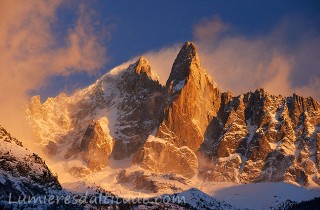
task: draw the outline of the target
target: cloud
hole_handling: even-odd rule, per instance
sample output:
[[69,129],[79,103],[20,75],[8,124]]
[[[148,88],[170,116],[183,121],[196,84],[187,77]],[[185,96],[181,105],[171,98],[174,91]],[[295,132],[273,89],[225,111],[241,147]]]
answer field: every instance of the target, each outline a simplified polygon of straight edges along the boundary
[[149,62],[151,66],[153,71],[154,71],[158,74],[159,78],[159,82],[164,85],[165,85],[166,81],[169,76],[171,68],[173,64],[174,60],[180,49],[180,44],[175,44],[175,45],[168,47],[163,48],[157,51],[151,51],[144,54],[143,56],[146,57]]
[[[230,90],[237,94],[255,90],[258,87],[263,87],[270,93],[288,96],[295,92],[304,96],[313,96],[320,100],[320,93],[315,90],[320,88],[319,84],[320,74],[318,70],[320,66],[319,57],[319,52],[314,49],[320,46],[319,37],[315,35],[310,36],[311,29],[302,34],[291,43],[287,40],[291,33],[295,33],[290,28],[292,23],[285,20],[277,25],[273,30],[262,35],[250,37],[237,33],[224,33],[228,30],[232,30],[232,27],[225,25],[220,19],[214,18],[212,20],[199,24],[194,27],[194,37],[199,49],[200,57],[204,66],[205,66],[220,87],[224,90]],[[212,35],[201,36],[205,32]]]
[[58,9],[69,5],[65,5],[61,0],[39,0],[21,1],[17,2],[4,0],[0,2],[0,12],[1,16],[0,21],[0,71],[1,75],[0,80],[0,123],[16,136],[22,139],[25,139],[30,130],[25,122],[23,108],[28,100],[28,92],[35,89],[43,87],[49,81],[52,76],[61,75],[68,75],[80,72],[93,73],[100,69],[106,61],[106,48],[100,44],[100,36],[95,30],[92,25],[92,17],[94,14],[86,5],[82,4],[77,8],[77,19],[75,25],[71,26],[67,29],[62,41],[57,36],[53,31],[53,27],[57,22],[58,18],[57,13]]
[[216,42],[218,38],[222,33],[227,31],[230,29],[230,25],[227,24],[222,21],[218,16],[214,16],[212,19],[208,18],[205,19],[200,22],[194,26],[193,33],[194,39],[197,40],[205,40],[207,45],[207,47],[213,47],[212,45]]
[[[320,100],[320,70],[319,72],[320,64],[320,36],[311,29],[292,27],[293,21],[283,20],[270,31],[262,35],[248,36],[237,31],[233,25],[224,23],[220,18],[216,16],[210,19],[206,19],[200,22],[193,27],[193,40],[196,44],[200,57],[201,62],[213,79],[223,91],[231,91],[235,94],[241,94],[262,87],[272,94],[287,96],[297,93],[305,97],[312,96]],[[161,83],[164,84],[170,73],[171,66],[182,43],[156,51],[146,53],[146,57],[154,62],[150,62],[152,66],[160,76]],[[291,37],[294,33],[298,34],[296,38],[290,41]]]

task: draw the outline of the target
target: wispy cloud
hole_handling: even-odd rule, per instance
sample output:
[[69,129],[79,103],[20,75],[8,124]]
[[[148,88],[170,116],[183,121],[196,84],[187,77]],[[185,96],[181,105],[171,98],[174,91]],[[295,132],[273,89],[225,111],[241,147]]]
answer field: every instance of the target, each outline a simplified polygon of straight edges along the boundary
[[[203,65],[221,89],[225,91],[229,90],[236,94],[239,94],[254,90],[260,87],[264,87],[269,92],[273,94],[280,94],[286,96],[292,95],[294,92],[304,96],[312,96],[320,100],[320,70],[320,53],[318,49],[320,48],[320,37],[310,28],[306,30],[302,28],[299,33],[299,37],[290,42],[287,38],[294,32],[291,21],[284,20],[277,25],[271,30],[261,35],[248,36],[236,31],[232,25],[225,23],[218,17],[214,17],[210,19],[206,19],[195,25],[193,29],[194,39],[197,46],[201,61]],[[149,60],[155,60],[159,57],[164,58],[158,60],[158,62],[151,63],[153,67],[160,75],[160,80],[164,84],[170,72],[170,66],[168,60],[172,64],[177,52],[177,45],[172,47],[168,47],[157,52],[147,53]],[[165,65],[160,61],[164,61]]]
[[[313,50],[316,46],[320,46],[319,37],[313,36],[305,37],[312,29],[304,33],[292,43],[285,39],[293,32],[288,30],[290,22],[283,21],[272,30],[262,35],[250,37],[235,33],[224,35],[223,32],[229,29],[221,20],[215,18],[210,21],[195,26],[194,30],[195,40],[198,44],[200,53],[204,65],[212,75],[220,86],[225,90],[231,90],[238,94],[248,91],[254,90],[258,87],[263,87],[271,93],[275,94],[290,95],[294,92],[306,96],[313,96],[319,99],[320,94],[314,90],[320,88],[317,84],[311,81],[320,79],[320,72],[316,70],[320,67],[320,62],[316,58],[320,53]],[[199,32],[207,31],[206,35],[212,33],[212,37],[202,36],[198,36]],[[308,68],[307,63],[312,63],[312,68]]]
[[173,64],[174,60],[178,53],[180,49],[180,44],[175,44],[175,45],[168,47],[163,48],[157,51],[151,51],[144,54],[143,56],[147,58],[153,70],[154,71],[158,74],[159,78],[159,82],[164,85],[170,73],[171,68]]
[[91,19],[93,12],[83,4],[77,7],[77,20],[75,25],[68,28],[62,45],[58,40],[52,28],[57,20],[57,10],[61,7],[67,6],[62,1],[58,0],[47,1],[41,0],[19,1],[19,3],[13,1],[5,0],[0,2],[0,12],[1,16],[0,21],[0,70],[1,74],[0,81],[0,123],[19,137],[25,138],[27,126],[24,118],[23,107],[28,99],[27,93],[31,90],[42,87],[52,76],[61,75],[68,75],[79,72],[94,73],[107,61],[106,48],[99,43],[100,37],[93,28]]

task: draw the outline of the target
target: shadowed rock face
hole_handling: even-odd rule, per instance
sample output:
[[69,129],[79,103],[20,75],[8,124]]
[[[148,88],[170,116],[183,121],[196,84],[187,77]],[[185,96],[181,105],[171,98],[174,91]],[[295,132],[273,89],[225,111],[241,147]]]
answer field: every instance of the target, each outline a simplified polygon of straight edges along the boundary
[[164,88],[159,83],[159,82],[152,77],[153,73],[149,64],[145,58],[140,58],[137,62],[129,67],[120,77],[116,83],[116,89],[120,90],[118,102],[116,106],[116,123],[114,127],[115,147],[112,154],[114,159],[120,159],[127,158],[134,154],[143,144],[149,135],[156,130],[162,117],[162,107],[165,102],[164,98],[165,92]]
[[[85,153],[94,160],[94,154],[105,154],[103,163],[111,156],[115,159],[121,159],[133,156],[133,162],[146,169],[162,173],[175,173],[190,177],[198,171],[200,177],[206,180],[245,182],[270,181],[284,181],[303,185],[320,184],[319,168],[320,156],[320,123],[319,104],[315,99],[299,97],[295,94],[291,97],[274,96],[261,89],[234,97],[230,92],[221,93],[215,84],[210,80],[201,64],[196,48],[193,43],[187,42],[183,46],[176,58],[165,86],[159,84],[146,59],[142,58],[122,71],[108,73],[91,86],[68,97],[62,95],[48,100],[41,105],[39,98],[34,98],[28,110],[30,121],[35,125],[38,138],[47,143],[53,154],[61,152],[66,145],[72,145],[63,156],[74,159],[79,153]],[[110,138],[114,140],[114,147],[107,151],[95,146],[102,138],[105,126],[109,130]],[[93,120],[98,121],[103,117],[108,118],[108,124],[101,127],[102,133],[96,128],[89,129]],[[79,150],[82,145],[89,145],[93,142],[83,151]],[[84,156],[90,166],[89,158]]]
[[[139,58],[139,60],[125,69],[106,74],[94,84],[69,96],[64,95],[60,95],[54,98],[50,98],[44,103],[40,104],[40,97],[33,97],[27,111],[31,123],[34,127],[37,138],[42,144],[47,144],[46,149],[52,156],[57,155],[61,156],[67,159],[82,157],[88,165],[89,168],[96,170],[101,167],[107,165],[110,155],[115,159],[128,158],[141,147],[149,135],[156,130],[162,118],[162,106],[164,102],[165,89],[159,83],[155,78],[150,66],[145,58]],[[92,124],[92,122],[99,122],[102,118],[106,118],[107,122],[99,127],[97,123]],[[98,147],[94,145],[101,143],[102,140],[104,147]],[[112,138],[115,143],[111,146]],[[109,131],[107,134],[105,130]]]
[[0,125],[0,192],[0,199],[7,201],[11,192],[11,199],[15,200],[22,195],[45,195],[49,193],[56,193],[62,189],[58,181],[56,176],[53,175],[43,160],[37,155],[29,151],[23,147],[22,143],[12,136]]
[[131,187],[136,191],[137,189],[139,192],[152,193],[159,193],[159,191],[163,190],[167,190],[169,189],[174,192],[180,192],[183,190],[175,184],[179,183],[178,184],[183,186],[183,185],[187,186],[190,181],[188,179],[178,175],[172,174],[164,174],[150,173],[146,173],[146,171],[140,170],[135,171],[133,172],[129,172],[124,169],[124,170],[119,171],[116,178],[119,185],[124,185],[128,188],[132,188]]
[[319,153],[317,146],[320,125],[319,104],[311,98],[302,98],[295,95],[291,97],[271,96],[262,89],[235,97],[230,97],[224,106],[223,111],[218,112],[208,129],[205,143],[201,147],[201,151],[205,152],[210,161],[215,164],[204,165],[200,166],[200,176],[207,180],[226,181],[251,182],[270,181],[274,182],[283,181],[304,185],[308,185],[312,182],[319,184],[319,163],[316,161]]
[[[174,62],[173,66],[166,84],[167,89],[171,89],[169,88],[176,85],[181,81],[186,80],[189,76],[192,70],[196,71],[203,67],[200,66],[200,61],[196,48],[194,44],[190,42],[186,42],[181,49],[178,54]],[[194,68],[190,69],[193,64]]]

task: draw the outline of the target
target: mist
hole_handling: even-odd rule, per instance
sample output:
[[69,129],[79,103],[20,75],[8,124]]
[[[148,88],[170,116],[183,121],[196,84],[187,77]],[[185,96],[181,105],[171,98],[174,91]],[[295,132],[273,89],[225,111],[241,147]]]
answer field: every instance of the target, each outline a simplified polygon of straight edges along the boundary
[[[1,16],[0,23],[0,71],[1,75],[0,80],[0,124],[4,127],[27,146],[32,148],[33,142],[32,129],[25,120],[25,106],[29,102],[30,98],[29,92],[43,87],[48,83],[53,76],[61,75],[66,76],[82,72],[92,74],[98,71],[108,59],[106,51],[106,47],[101,44],[101,35],[95,31],[92,25],[92,19],[94,12],[83,3],[76,6],[70,4],[59,0],[51,1],[42,0],[20,1],[18,5],[16,2],[4,0],[0,2],[0,12]],[[77,18],[74,26],[71,26],[63,31],[66,35],[62,38],[57,34],[53,32],[53,28],[58,21],[57,10],[62,7],[76,10]]]
[[[299,38],[295,39],[293,44],[287,40],[291,33],[295,33],[295,30],[300,30],[299,26],[295,28],[292,21],[285,20],[281,21],[273,28],[265,33],[249,37],[237,31],[236,27],[224,22],[219,17],[215,17],[201,21],[193,26],[193,40],[185,40],[195,42],[200,58],[202,64],[218,86],[222,91],[230,91],[237,95],[250,91],[254,91],[258,88],[264,88],[271,94],[289,96],[295,93],[307,97],[311,96],[319,100],[320,98],[320,74],[319,70],[320,62],[319,58],[320,38],[314,33],[312,28],[302,29],[299,32]],[[161,84],[165,84],[170,72],[172,64],[179,50],[183,43],[179,43],[159,50],[146,53],[145,55],[150,61],[152,68],[159,74]]]

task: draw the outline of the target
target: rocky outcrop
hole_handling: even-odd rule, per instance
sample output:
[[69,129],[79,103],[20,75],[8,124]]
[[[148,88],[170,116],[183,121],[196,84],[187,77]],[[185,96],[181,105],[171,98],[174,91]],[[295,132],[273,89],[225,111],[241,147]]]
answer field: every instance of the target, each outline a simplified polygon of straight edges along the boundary
[[320,105],[310,97],[306,99],[295,95],[291,97],[284,98],[280,96],[273,96],[266,93],[262,88],[253,93],[248,93],[240,96],[228,98],[228,101],[224,107],[214,118],[212,125],[207,132],[206,142],[202,145],[201,150],[206,154],[212,164],[206,165],[200,167],[200,176],[206,180],[227,181],[247,182],[268,181],[276,182],[283,181],[299,184],[304,186],[310,184],[310,182],[318,183],[319,169],[315,160],[319,150],[316,147],[316,135],[319,129],[320,117],[318,110]]
[[24,148],[21,142],[20,142],[9,134],[4,128],[0,126],[0,200],[6,200],[11,196],[12,201],[17,199],[20,195],[45,195],[49,193],[53,194],[58,192],[62,189],[55,175],[51,172],[43,160],[37,155]]
[[164,108],[164,117],[156,134],[156,138],[151,137],[135,155],[133,161],[134,164],[138,164],[142,167],[149,170],[166,173],[175,173],[183,175],[187,177],[192,177],[195,173],[198,167],[198,162],[195,153],[203,142],[206,129],[213,116],[217,111],[220,101],[220,92],[210,80],[200,62],[196,48],[193,43],[187,42],[183,46],[174,62],[169,78],[166,84],[167,93],[166,104]]
[[[62,94],[54,98],[49,98],[43,103],[40,102],[40,97],[36,96],[32,98],[27,110],[28,117],[34,128],[38,140],[42,145],[46,145],[46,150],[53,156],[57,155],[67,159],[82,157],[91,169],[97,170],[99,168],[106,165],[110,156],[116,159],[120,159],[129,157],[138,150],[148,137],[158,126],[162,117],[162,108],[164,89],[156,79],[156,75],[152,71],[150,66],[145,58],[140,58],[137,62],[127,67],[119,67],[114,69],[109,73],[105,75],[94,84],[69,96]],[[103,127],[109,131],[103,133],[99,127],[99,123],[92,124],[93,120],[95,122],[107,121],[109,123]],[[104,146],[96,146],[100,144]]]
[[108,131],[105,127],[103,131],[103,129],[99,121],[97,121],[89,125],[81,141],[79,150],[82,158],[86,163],[87,161],[88,167],[92,170],[98,170],[108,165],[110,155],[111,155],[114,146],[114,142],[112,138],[109,134],[109,129]]
[[[120,98],[115,103],[113,113],[117,112],[114,126],[113,136],[116,141],[115,147],[113,153],[113,157],[116,159],[120,159],[129,157],[135,153],[143,144],[151,133],[157,129],[162,118],[162,107],[165,102],[164,99],[164,89],[156,79],[156,77],[152,71],[149,64],[145,58],[140,58],[137,62],[129,66],[127,70],[123,71],[117,80],[115,89],[120,90],[118,98]],[[108,84],[105,91],[108,92]]]
[[190,184],[190,180],[181,176],[174,174],[160,174],[152,172],[151,174],[146,171],[142,170],[138,170],[131,172],[124,169],[118,172],[116,179],[118,184],[124,185],[128,188],[132,187],[132,190],[141,192],[150,193],[155,193],[172,191],[173,193],[182,191],[186,188],[189,188],[188,184]]
[[210,80],[200,62],[196,48],[193,43],[187,42],[183,46],[174,62],[166,87],[169,94],[169,98],[168,101],[169,105],[165,107],[164,114],[164,118],[157,132],[156,136],[166,140],[179,147],[186,146],[195,152],[200,146],[204,139],[204,134],[209,123],[216,112],[219,105],[220,92]]
[[198,160],[196,154],[189,148],[185,146],[181,147],[177,147],[173,144],[168,141],[158,138],[151,136],[149,136],[143,147],[136,153],[133,159],[133,164],[139,164],[143,168],[156,172],[163,173],[169,173],[180,174],[186,177],[190,178],[195,175],[198,167]]

